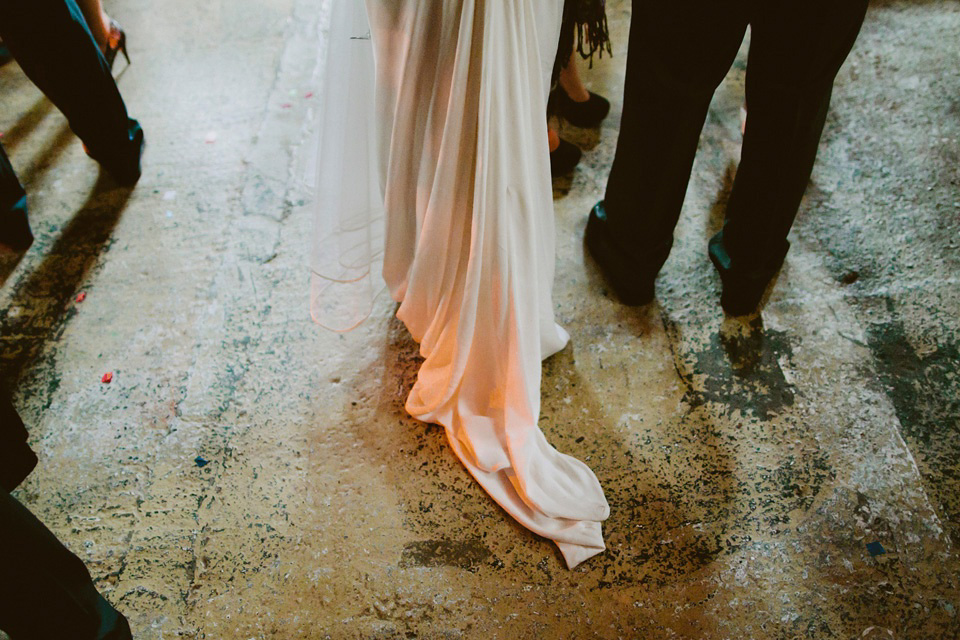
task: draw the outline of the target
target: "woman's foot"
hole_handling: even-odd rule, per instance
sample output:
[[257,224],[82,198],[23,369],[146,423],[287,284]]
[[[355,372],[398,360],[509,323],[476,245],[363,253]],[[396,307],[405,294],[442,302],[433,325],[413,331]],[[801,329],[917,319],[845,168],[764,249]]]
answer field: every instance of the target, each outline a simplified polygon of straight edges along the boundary
[[556,112],[572,124],[579,127],[588,128],[597,127],[608,114],[610,109],[610,104],[608,100],[592,92],[587,91],[587,97],[581,101],[570,97],[562,87],[555,90],[554,103]]
[[110,68],[112,69],[118,53],[122,52],[128,64],[130,64],[130,59],[127,52],[125,32],[116,20],[107,17],[108,22],[108,34],[105,47],[103,49],[104,56]]
[[34,238],[30,228],[27,214],[26,195],[10,208],[4,218],[4,224],[0,226],[0,255],[5,253],[12,254],[21,254],[27,250],[33,242]]
[[560,139],[556,131],[552,129],[548,129],[548,135],[550,155],[551,171],[551,176],[556,177],[568,174],[576,167],[580,160],[583,152],[575,145],[569,142]]
[[572,124],[585,128],[592,128],[598,126],[603,119],[609,114],[610,104],[605,98],[587,90],[580,76],[574,53],[560,72],[558,80],[558,86],[551,98],[555,110]]

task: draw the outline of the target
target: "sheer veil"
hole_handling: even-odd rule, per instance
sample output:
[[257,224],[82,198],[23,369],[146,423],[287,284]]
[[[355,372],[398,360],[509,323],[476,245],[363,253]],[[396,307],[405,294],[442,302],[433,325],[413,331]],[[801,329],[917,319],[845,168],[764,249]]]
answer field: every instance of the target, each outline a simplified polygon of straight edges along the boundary
[[357,0],[327,0],[322,2],[320,23],[321,35],[318,63],[319,106],[304,148],[306,152],[299,171],[312,192],[315,221],[311,262],[311,315],[315,322],[334,331],[348,331],[361,323],[370,313],[375,299],[385,288],[381,275],[384,239],[384,211],[375,112],[375,70],[369,23],[364,2]]

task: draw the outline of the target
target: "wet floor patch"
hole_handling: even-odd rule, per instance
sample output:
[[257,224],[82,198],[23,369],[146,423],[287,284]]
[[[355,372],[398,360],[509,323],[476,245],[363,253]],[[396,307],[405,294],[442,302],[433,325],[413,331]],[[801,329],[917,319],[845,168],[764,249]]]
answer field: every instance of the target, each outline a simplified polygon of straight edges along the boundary
[[404,546],[399,564],[400,568],[419,567],[454,567],[462,569],[474,569],[490,561],[493,553],[477,538],[464,540],[426,540],[411,542]]

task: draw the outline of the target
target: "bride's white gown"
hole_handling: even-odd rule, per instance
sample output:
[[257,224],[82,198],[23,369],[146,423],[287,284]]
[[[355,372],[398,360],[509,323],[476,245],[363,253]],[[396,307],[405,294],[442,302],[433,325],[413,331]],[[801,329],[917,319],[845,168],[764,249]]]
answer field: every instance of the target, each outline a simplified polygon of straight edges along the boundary
[[539,428],[541,361],[564,347],[569,337],[554,321],[552,297],[556,240],[544,110],[558,38],[562,0],[366,0],[376,71],[376,151],[385,215],[383,275],[392,297],[401,304],[397,314],[418,342],[424,361],[405,406],[409,414],[421,420],[442,425],[457,456],[486,491],[512,516],[529,529],[557,542],[570,568],[604,549],[600,524],[610,512],[598,480],[585,464],[552,448]]

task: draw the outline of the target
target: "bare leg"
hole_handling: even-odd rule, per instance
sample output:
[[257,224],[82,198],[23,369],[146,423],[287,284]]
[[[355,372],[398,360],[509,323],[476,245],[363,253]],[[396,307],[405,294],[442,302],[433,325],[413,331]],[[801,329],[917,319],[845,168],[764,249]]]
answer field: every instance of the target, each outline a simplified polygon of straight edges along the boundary
[[557,131],[548,125],[548,139],[549,151],[552,152],[558,148],[560,143],[560,139]]
[[585,102],[589,100],[590,96],[588,91],[582,82],[576,62],[576,54],[572,53],[566,66],[561,69],[558,80],[560,86],[567,95],[575,102]]
[[81,10],[95,40],[101,51],[106,51],[108,43],[110,30],[110,18],[103,9],[101,0],[75,0]]

